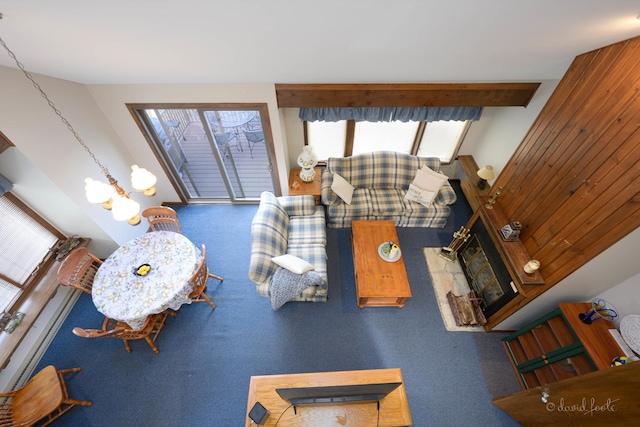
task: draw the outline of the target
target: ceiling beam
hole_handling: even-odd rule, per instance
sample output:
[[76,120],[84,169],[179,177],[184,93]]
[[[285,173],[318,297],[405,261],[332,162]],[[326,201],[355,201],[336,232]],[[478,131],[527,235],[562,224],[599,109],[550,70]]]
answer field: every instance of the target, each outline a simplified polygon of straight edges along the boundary
[[302,107],[333,108],[342,107],[411,107],[434,106],[440,107],[463,106],[480,106],[484,107],[507,106],[521,106],[526,107],[541,83],[473,83],[469,84],[275,84],[278,108]]

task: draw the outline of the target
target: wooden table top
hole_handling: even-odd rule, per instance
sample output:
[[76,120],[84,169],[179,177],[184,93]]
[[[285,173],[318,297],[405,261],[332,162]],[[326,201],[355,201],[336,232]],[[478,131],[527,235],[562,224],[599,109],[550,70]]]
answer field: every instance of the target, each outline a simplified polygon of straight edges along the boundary
[[615,325],[610,321],[603,319],[594,320],[592,324],[587,325],[579,319],[579,314],[587,312],[592,307],[592,303],[560,303],[559,306],[564,315],[567,320],[594,362],[600,370],[610,368],[612,360],[616,357],[624,355],[624,353],[610,333],[609,329],[616,329]]
[[[293,427],[301,426],[310,427],[338,426],[343,425],[354,427],[369,427],[378,423],[377,404],[372,402],[364,403],[305,405],[297,407],[297,413],[276,393],[275,388],[318,386],[329,386],[382,383],[387,382],[403,382],[401,370],[397,368],[387,369],[343,371],[276,375],[252,376],[250,380],[247,409],[248,414],[257,400],[271,413],[264,426],[274,426],[278,418],[282,415],[278,425]],[[380,401],[380,426],[408,426],[412,424],[405,388],[403,384]],[[246,416],[245,426],[250,426],[251,420]]]
[[387,220],[378,221],[360,220],[353,220],[352,225],[352,234],[354,253],[354,263],[358,296],[364,298],[394,296],[407,298],[412,296],[407,275],[403,255],[397,262],[387,262],[378,255],[378,246],[385,242],[392,241],[398,245],[402,251],[393,221]]

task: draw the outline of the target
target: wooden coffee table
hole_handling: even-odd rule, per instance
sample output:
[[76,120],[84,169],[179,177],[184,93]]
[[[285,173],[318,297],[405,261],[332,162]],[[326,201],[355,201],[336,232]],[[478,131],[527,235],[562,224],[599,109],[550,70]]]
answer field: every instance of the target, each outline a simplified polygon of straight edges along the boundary
[[378,247],[385,242],[392,241],[399,245],[402,251],[393,221],[381,221],[353,220],[352,225],[352,241],[355,275],[357,302],[358,307],[380,307],[393,306],[401,308],[412,295],[406,272],[404,261],[402,256],[396,262],[387,262],[378,255]]
[[[400,368],[383,369],[325,372],[258,376],[252,376],[250,379],[247,408],[247,415],[255,403],[259,402],[271,413],[263,427],[283,426],[292,427],[319,427],[334,426],[369,427],[373,425],[388,427],[410,426],[412,422],[407,396]],[[386,382],[399,382],[403,384],[380,401],[378,414],[376,403],[353,403],[306,405],[297,408],[297,413],[275,392],[276,388],[290,387],[325,386],[381,383]],[[245,423],[246,427],[252,426],[251,420],[247,417]]]

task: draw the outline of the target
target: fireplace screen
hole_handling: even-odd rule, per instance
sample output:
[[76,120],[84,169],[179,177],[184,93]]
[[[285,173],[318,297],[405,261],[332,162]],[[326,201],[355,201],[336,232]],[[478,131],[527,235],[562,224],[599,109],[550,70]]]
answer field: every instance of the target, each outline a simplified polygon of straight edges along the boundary
[[487,318],[497,311],[515,297],[518,291],[514,285],[506,267],[484,225],[481,220],[477,220],[471,227],[469,240],[458,250],[458,258],[471,288],[482,301],[481,307],[484,314]]
[[483,309],[492,304],[502,297],[504,293],[484,252],[476,236],[474,234],[460,254],[464,265],[466,266],[468,274],[472,287],[476,293],[483,301]]

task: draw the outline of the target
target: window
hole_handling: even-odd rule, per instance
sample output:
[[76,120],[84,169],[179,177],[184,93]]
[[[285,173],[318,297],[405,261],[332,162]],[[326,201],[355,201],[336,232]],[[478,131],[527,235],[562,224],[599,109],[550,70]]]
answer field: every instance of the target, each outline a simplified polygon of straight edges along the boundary
[[[439,157],[442,163],[449,163],[453,161],[472,121],[402,122],[398,121],[384,122],[357,122],[350,120],[343,120],[338,122],[310,121],[305,121],[307,144],[311,146],[319,160],[324,161],[329,157],[343,157],[375,151],[389,150],[427,157]],[[349,127],[353,127],[353,132],[349,132]]]
[[44,265],[53,261],[53,254],[49,249],[55,245],[63,236],[18,199],[10,193],[0,196],[0,311],[12,311],[13,305],[27,295],[33,284],[37,283],[45,269]]

